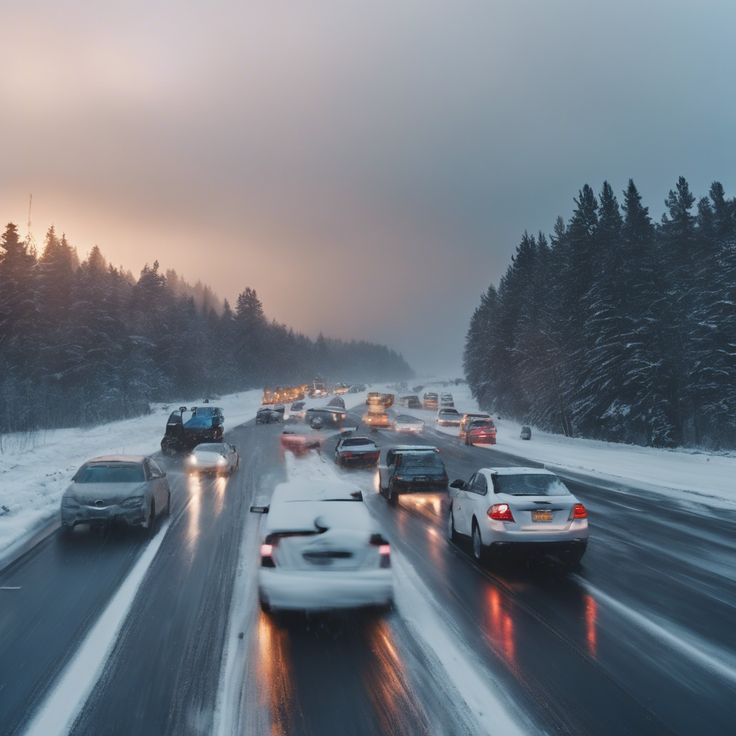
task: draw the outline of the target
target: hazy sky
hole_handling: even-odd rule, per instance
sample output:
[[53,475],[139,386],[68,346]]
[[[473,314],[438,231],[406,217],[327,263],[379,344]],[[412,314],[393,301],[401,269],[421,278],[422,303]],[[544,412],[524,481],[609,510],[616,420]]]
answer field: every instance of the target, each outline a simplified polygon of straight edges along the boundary
[[576,190],[587,181],[597,189],[606,177],[619,192],[632,175],[655,214],[678,175],[685,175],[699,196],[718,178],[732,195],[736,182],[736,0],[446,0],[163,2],[129,0],[93,2],[3,2],[0,86],[0,218],[25,223],[28,192],[34,193],[33,231],[38,242],[53,221],[84,254],[97,242],[111,261],[135,270],[156,258],[191,281],[202,280],[230,299],[247,285],[257,288],[268,314],[306,332],[377,339],[401,350],[418,371],[459,366],[466,325],[481,292],[501,275],[524,228],[549,231],[557,214],[569,215]]

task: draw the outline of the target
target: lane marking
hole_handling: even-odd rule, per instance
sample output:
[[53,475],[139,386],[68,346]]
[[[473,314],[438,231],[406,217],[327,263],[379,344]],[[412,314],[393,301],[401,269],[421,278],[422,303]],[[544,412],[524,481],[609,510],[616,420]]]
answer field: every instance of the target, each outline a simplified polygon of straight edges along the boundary
[[148,544],[116,592],[54,684],[37,710],[25,731],[26,736],[51,736],[68,734],[79,714],[82,710],[101,675],[119,635],[121,628],[131,609],[141,584],[161,545],[170,525],[168,520]]
[[0,590],[5,590],[10,591],[21,590],[21,586],[0,586]]
[[[736,667],[706,651],[713,648],[697,635],[684,631],[674,623],[667,622],[669,629],[657,623],[650,618],[622,603],[598,588],[592,585],[579,575],[572,576],[593,596],[638,626],[667,644],[701,666],[716,673],[736,684]],[[682,630],[682,636],[672,632]],[[690,642],[698,642],[697,645]]]

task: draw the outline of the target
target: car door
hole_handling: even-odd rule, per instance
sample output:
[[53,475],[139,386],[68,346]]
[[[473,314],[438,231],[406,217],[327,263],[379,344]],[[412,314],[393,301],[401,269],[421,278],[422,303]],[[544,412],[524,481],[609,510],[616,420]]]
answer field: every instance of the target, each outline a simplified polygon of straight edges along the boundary
[[388,489],[390,477],[396,460],[396,454],[391,449],[386,453],[385,464],[379,464],[379,476],[380,488],[381,490]]
[[472,483],[468,484],[466,505],[465,506],[465,516],[468,526],[468,533],[472,532],[472,520],[474,516],[480,520],[486,512],[487,508],[487,503],[486,498],[488,491],[487,482],[484,473],[477,473],[473,475]]
[[148,459],[148,472],[150,475],[150,482],[152,494],[155,504],[156,512],[159,513],[165,509],[167,504],[168,489],[164,471],[161,468],[153,459]]

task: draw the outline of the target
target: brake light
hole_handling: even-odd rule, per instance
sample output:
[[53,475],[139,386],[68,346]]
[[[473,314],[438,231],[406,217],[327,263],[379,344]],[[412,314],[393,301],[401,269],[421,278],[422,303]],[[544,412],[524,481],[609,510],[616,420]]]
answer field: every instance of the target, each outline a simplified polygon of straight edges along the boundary
[[492,506],[488,509],[487,516],[493,520],[506,521],[514,522],[514,518],[509,505],[505,503],[491,505]]
[[275,563],[273,559],[273,545],[268,543],[262,544],[260,549],[261,561],[261,567],[275,567]]
[[390,555],[390,544],[382,544],[379,546],[380,564],[379,563],[380,568],[388,568],[391,566]]
[[588,518],[588,513],[586,507],[581,503],[576,503],[573,508],[572,513],[572,519],[584,519]]

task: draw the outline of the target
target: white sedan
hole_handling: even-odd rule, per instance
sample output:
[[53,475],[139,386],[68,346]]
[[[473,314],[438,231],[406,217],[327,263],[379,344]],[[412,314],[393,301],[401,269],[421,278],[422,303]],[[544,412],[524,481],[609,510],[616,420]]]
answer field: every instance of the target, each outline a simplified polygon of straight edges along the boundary
[[219,443],[205,443],[197,445],[186,459],[186,471],[191,474],[208,473],[223,475],[232,475],[239,466],[239,455],[236,448],[228,443],[223,442]]
[[394,428],[397,432],[420,433],[424,431],[425,424],[423,420],[409,415],[398,415],[394,422]]
[[260,606],[266,612],[285,610],[327,610],[366,607],[388,610],[393,602],[393,582],[389,544],[364,504],[360,490],[335,481],[291,481],[277,487],[268,506],[251,506],[251,511],[267,514],[262,532],[258,585]]
[[587,510],[556,475],[544,469],[517,467],[479,469],[468,481],[457,480],[450,484],[450,505],[448,517],[448,535],[454,542],[460,534],[471,538],[474,558],[480,561],[505,549],[554,555],[570,567],[577,567],[585,552],[589,536]]

